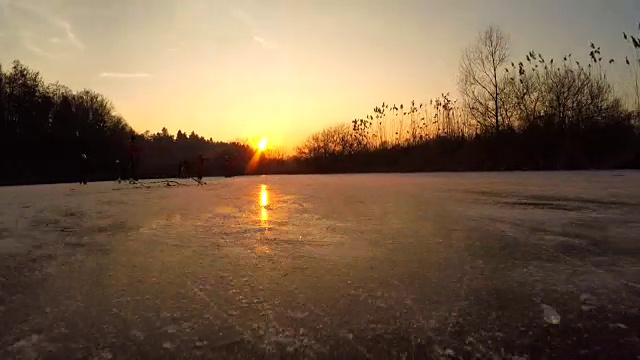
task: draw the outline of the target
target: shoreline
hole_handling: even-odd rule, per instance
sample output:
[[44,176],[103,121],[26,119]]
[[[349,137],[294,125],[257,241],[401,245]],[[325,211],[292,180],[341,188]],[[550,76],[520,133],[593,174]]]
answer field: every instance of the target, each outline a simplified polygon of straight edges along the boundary
[[[499,173],[568,173],[591,172],[633,172],[640,171],[640,168],[630,167],[622,167],[620,168],[602,168],[580,169],[534,169],[488,170],[422,170],[418,171],[396,170],[383,171],[379,170],[369,171],[348,171],[306,172],[271,172],[228,176],[224,175],[216,175],[206,176],[203,178],[219,178],[224,179],[228,178],[260,176],[289,176],[312,175],[355,175],[364,174],[368,175],[411,174],[463,174],[488,173],[492,174]],[[22,186],[80,184],[76,181],[72,182],[52,182],[44,181],[42,182],[30,182],[0,183],[0,188],[5,187],[15,187]],[[162,180],[168,179],[175,180],[192,180],[189,178],[185,179],[176,177],[141,177],[139,181]],[[117,182],[117,179],[97,179],[95,180],[88,180],[88,184],[94,183],[111,182]],[[128,183],[128,180],[122,180],[122,183]]]

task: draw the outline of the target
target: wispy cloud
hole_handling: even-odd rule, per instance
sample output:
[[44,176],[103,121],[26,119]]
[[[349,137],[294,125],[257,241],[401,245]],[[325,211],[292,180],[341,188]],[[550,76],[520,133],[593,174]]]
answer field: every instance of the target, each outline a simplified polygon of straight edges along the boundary
[[254,19],[251,14],[246,11],[239,8],[231,8],[230,11],[232,16],[248,27],[253,35],[253,40],[258,43],[264,48],[274,49],[278,47],[277,43],[273,41],[265,39],[263,36],[257,35],[261,32],[257,28],[256,23]]
[[59,57],[64,56],[63,52],[68,53],[73,49],[84,49],[85,47],[76,34],[71,24],[54,13],[49,2],[32,2],[13,0],[4,0],[1,5],[6,17],[11,22],[11,26],[22,41],[23,45],[29,50],[38,55],[48,57]]
[[61,19],[57,19],[58,24],[64,29],[66,35],[69,42],[75,46],[79,48],[83,48],[85,47],[83,43],[79,40],[73,31],[72,26],[67,22]]
[[258,43],[264,47],[265,48],[269,48],[274,49],[272,48],[277,48],[277,44],[273,42],[265,40],[264,38],[254,35],[253,37],[254,41]]
[[36,54],[40,56],[52,59],[60,58],[64,55],[57,53],[55,53],[47,51],[36,45],[27,38],[25,39],[24,40],[24,45],[27,49]]
[[256,36],[254,35],[253,39],[257,42],[263,45],[264,46],[268,45],[267,44],[266,40],[258,36]]
[[104,72],[100,74],[99,73],[99,77],[108,78],[145,78],[150,77],[150,74],[146,73],[126,73],[108,72]]

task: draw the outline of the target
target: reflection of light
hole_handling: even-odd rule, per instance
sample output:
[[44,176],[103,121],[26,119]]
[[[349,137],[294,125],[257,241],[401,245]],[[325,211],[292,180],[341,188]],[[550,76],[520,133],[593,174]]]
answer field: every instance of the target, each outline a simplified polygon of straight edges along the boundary
[[261,213],[260,218],[261,222],[265,223],[268,219],[267,207],[268,203],[268,197],[267,188],[265,184],[262,184],[261,187],[259,203],[261,208]]
[[266,185],[262,184],[261,187],[261,193],[260,206],[264,208],[265,207],[268,205],[268,202]]
[[255,250],[257,254],[258,253],[267,254],[271,252],[271,250],[268,246],[264,246],[265,245],[261,246],[257,246]]

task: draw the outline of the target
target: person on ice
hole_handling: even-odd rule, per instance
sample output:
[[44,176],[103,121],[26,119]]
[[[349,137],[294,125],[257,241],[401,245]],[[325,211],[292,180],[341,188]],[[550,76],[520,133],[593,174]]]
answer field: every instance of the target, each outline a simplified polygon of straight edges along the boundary
[[178,178],[187,178],[188,172],[187,167],[188,169],[188,162],[186,161],[181,161],[179,164]]
[[198,154],[197,160],[196,163],[196,177],[199,182],[201,182],[204,174],[204,165],[206,160],[203,156],[202,154]]
[[229,155],[225,155],[224,160],[223,168],[224,174],[225,177],[229,177],[233,176],[233,165],[231,157]]
[[87,158],[86,154],[82,153],[80,158],[79,175],[79,183],[82,185],[87,185],[87,175],[88,169]]
[[121,160],[117,160],[115,161],[118,175],[117,180],[118,183],[121,183],[124,179],[124,173],[123,164],[119,161]]
[[128,149],[130,177],[130,181],[138,181],[138,170],[141,150],[139,146],[136,141],[136,135],[131,135]]
[[77,149],[80,154],[77,164],[77,171],[78,180],[81,185],[86,185],[87,183],[88,169],[89,171],[88,161],[86,153],[89,148],[83,137],[80,136],[80,132],[76,130],[76,136],[75,141]]

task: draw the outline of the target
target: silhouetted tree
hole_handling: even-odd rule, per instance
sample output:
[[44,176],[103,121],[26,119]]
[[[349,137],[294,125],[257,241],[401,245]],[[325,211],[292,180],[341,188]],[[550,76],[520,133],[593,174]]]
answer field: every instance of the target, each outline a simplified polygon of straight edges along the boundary
[[[447,93],[422,105],[412,102],[410,106],[383,104],[374,108],[374,114],[351,122],[351,137],[346,126],[333,126],[309,136],[297,150],[296,160],[303,172],[404,171],[455,170],[562,169],[640,167],[640,141],[638,124],[634,128],[633,114],[625,108],[605,73],[616,62],[604,59],[599,47],[591,43],[588,60],[583,63],[573,60],[570,53],[560,62],[545,59],[543,55],[532,51],[525,55],[526,60],[500,68],[506,61],[506,36],[490,29],[481,36],[479,45],[466,52],[462,70],[470,91],[462,94],[465,101],[461,107]],[[402,121],[409,118],[409,129],[404,128]],[[494,50],[496,67],[490,50]]]
[[[635,112],[626,107],[607,77],[607,69],[616,65],[613,59],[604,60],[599,46],[591,44],[588,61],[578,62],[569,54],[560,61],[548,60],[540,53],[529,51],[522,62],[508,64],[508,36],[497,29],[490,28],[479,35],[479,41],[463,54],[460,82],[462,101],[461,105],[447,93],[425,103],[411,102],[408,106],[384,103],[374,107],[372,114],[330,127],[309,136],[291,157],[272,149],[261,154],[256,165],[256,152],[247,141],[219,142],[179,129],[174,137],[165,127],[155,134],[148,131],[138,135],[143,152],[140,173],[141,177],[174,177],[185,164],[189,176],[193,176],[193,165],[199,154],[207,158],[205,176],[273,173],[403,171],[618,168],[640,167],[640,110],[636,98]],[[91,90],[73,91],[60,84],[45,84],[41,75],[15,60],[9,70],[0,65],[0,149],[5,155],[0,160],[0,184],[70,181],[78,181],[82,153],[87,155],[87,164],[92,179],[117,179],[117,161],[126,162],[126,145],[130,135],[135,133],[106,97]],[[637,75],[640,70],[640,39],[624,33],[636,53],[636,61],[627,57],[624,62]]]
[[500,130],[501,105],[504,88],[502,70],[506,64],[509,56],[509,37],[498,28],[490,27],[478,35],[476,43],[464,51],[460,69],[459,87],[467,110],[471,116],[483,126],[487,126],[488,121],[493,120],[495,129]]
[[[14,61],[8,71],[0,64],[0,149],[4,155],[0,160],[0,184],[77,181],[81,163],[81,154],[86,154],[88,169],[92,179],[116,179],[118,175],[118,160],[122,165],[126,160],[126,144],[133,131],[123,118],[117,114],[111,101],[99,93],[86,89],[75,93],[59,83],[45,84],[38,72],[30,69],[19,61]],[[214,159],[208,166],[205,175],[222,175],[223,152],[230,149],[238,159],[236,174],[243,174],[242,162],[250,156],[245,154],[254,150],[246,147],[207,140],[193,132],[188,137],[180,130],[175,138],[164,128],[155,135],[147,131],[140,136],[144,153],[140,174],[144,177],[177,176],[179,162],[193,160],[200,152],[204,155],[214,155]]]

